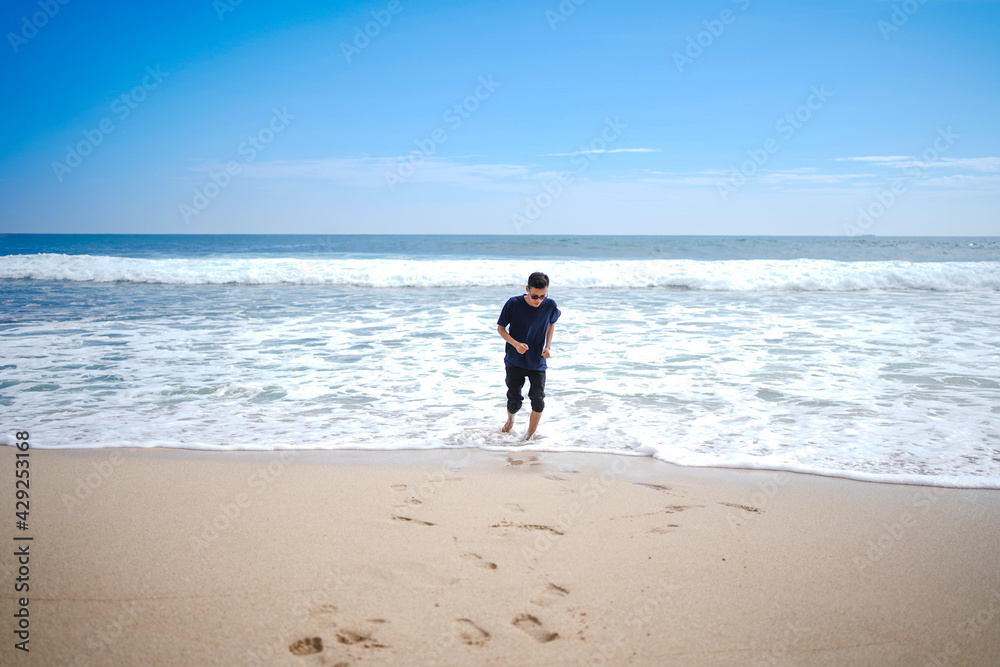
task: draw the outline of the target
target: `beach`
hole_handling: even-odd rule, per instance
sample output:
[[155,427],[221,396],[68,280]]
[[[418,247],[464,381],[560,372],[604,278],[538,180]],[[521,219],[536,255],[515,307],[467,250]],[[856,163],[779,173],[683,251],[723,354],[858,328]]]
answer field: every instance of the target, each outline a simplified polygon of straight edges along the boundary
[[[159,448],[31,449],[30,664],[61,665],[379,665],[603,665],[632,664],[735,665],[991,665],[1000,662],[1000,491],[873,483],[779,471],[678,467],[649,457],[458,448],[426,450],[217,452]],[[12,557],[5,556],[5,617],[14,613]],[[13,650],[8,619],[1,662],[20,665],[24,656]],[[2,470],[14,470],[15,447],[0,447]],[[8,516],[14,512],[12,493],[3,493],[0,504]]]
[[1000,0],[989,2],[527,2],[301,2],[95,3],[35,0],[7,5],[6,134],[0,145],[0,519],[0,667],[707,666],[1000,667],[1000,125]]

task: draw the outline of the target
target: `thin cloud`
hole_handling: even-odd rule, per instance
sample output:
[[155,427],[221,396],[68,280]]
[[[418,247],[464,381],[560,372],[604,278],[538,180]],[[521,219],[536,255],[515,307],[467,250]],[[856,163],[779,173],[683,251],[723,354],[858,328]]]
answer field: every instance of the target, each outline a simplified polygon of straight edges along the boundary
[[996,191],[1000,186],[1000,174],[994,175],[980,175],[957,174],[953,175],[929,178],[923,181],[923,185],[934,187],[949,188],[955,190],[983,190]]
[[945,157],[939,162],[929,163],[929,166],[938,167],[944,167],[949,166],[962,169],[968,169],[977,171],[994,172],[1000,172],[1000,157],[962,158],[955,158]]
[[[862,179],[875,177],[875,174],[865,173],[822,173],[812,166],[780,171],[760,171],[747,178],[747,182],[768,185],[823,184],[841,184]],[[716,170],[712,169],[689,173],[649,172],[651,176],[640,179],[642,183],[717,187],[728,182],[737,175],[733,170]]]
[[836,158],[836,161],[858,161],[893,168],[945,168],[962,169],[987,172],[1000,171],[1000,157],[959,158],[943,157],[933,161],[925,161],[915,156],[867,156],[863,157],[846,157]]
[[864,173],[836,174],[830,173],[805,172],[801,170],[791,170],[776,172],[765,172],[760,175],[758,180],[763,183],[777,184],[800,183],[808,183],[812,184],[819,183],[837,184],[856,179],[876,177],[876,174]]
[[[732,169],[709,169],[687,172],[675,172],[646,169],[621,172],[610,178],[615,183],[631,182],[637,185],[684,188],[718,188],[737,179],[748,186],[784,190],[790,189],[829,188],[846,191],[868,188],[895,176],[897,167],[918,165],[924,168],[915,176],[907,174],[908,181],[942,189],[978,191],[1000,185],[1000,158],[946,158],[930,163],[917,163],[911,156],[861,156],[837,158],[831,162],[854,163],[868,167],[865,171],[845,173],[811,166],[776,170],[761,169],[743,179]],[[562,172],[539,170],[539,165],[501,163],[467,162],[455,157],[426,157],[416,164],[411,164],[412,156],[359,157],[300,160],[264,161],[243,165],[243,174],[249,178],[323,181],[343,187],[363,189],[406,188],[420,184],[433,184],[480,190],[519,192],[562,177]],[[623,148],[554,155],[614,152],[654,152],[659,149],[641,148]],[[219,169],[218,165],[202,163],[195,170]],[[877,166],[893,169],[887,174],[871,173]]]
[[834,160],[839,161],[855,161],[872,162],[882,164],[886,164],[915,159],[910,156],[866,156],[864,157],[839,157]]
[[662,149],[644,148],[618,148],[614,149],[591,149],[578,151],[567,153],[557,153],[543,154],[546,156],[570,156],[588,154],[621,153],[638,153],[661,152]]
[[696,172],[685,173],[649,171],[653,175],[638,179],[640,183],[669,185],[702,186],[716,187],[724,180],[728,173],[720,170],[705,170]]
[[524,165],[506,164],[467,164],[444,158],[425,157],[420,163],[411,163],[409,155],[383,157],[335,158],[304,160],[260,162],[244,166],[244,173],[252,177],[270,179],[295,179],[324,180],[348,187],[375,188],[385,188],[391,180],[398,184],[414,182],[448,184],[461,186],[480,187],[506,183],[512,181],[522,181],[530,176],[530,169]]

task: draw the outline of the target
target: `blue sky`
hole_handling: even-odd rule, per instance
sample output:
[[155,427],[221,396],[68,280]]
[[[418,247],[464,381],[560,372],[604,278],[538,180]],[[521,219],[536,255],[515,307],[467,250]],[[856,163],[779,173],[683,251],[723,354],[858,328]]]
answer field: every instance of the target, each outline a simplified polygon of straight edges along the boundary
[[1000,235],[1000,2],[982,0],[645,2],[590,0],[477,2],[411,1],[342,2],[210,0],[146,3],[16,0],[0,9],[4,133],[0,139],[0,231],[88,233],[319,233]]

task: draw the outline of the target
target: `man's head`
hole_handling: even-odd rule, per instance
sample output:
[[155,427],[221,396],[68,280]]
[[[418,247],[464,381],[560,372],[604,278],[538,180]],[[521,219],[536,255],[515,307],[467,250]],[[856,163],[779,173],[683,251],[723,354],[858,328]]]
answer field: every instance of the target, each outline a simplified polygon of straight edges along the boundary
[[549,279],[547,275],[541,272],[534,272],[529,276],[526,288],[528,295],[527,302],[534,307],[538,307],[547,295],[547,288],[549,283]]

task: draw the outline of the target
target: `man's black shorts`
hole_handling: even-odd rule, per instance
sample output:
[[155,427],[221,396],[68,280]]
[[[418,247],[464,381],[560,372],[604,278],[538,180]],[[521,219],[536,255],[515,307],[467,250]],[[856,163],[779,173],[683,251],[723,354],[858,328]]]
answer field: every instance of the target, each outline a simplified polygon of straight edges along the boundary
[[546,372],[539,370],[529,370],[516,366],[506,365],[507,403],[507,412],[514,415],[522,406],[523,398],[521,391],[527,377],[530,384],[528,393],[531,405],[532,411],[542,413],[544,406],[544,389]]

